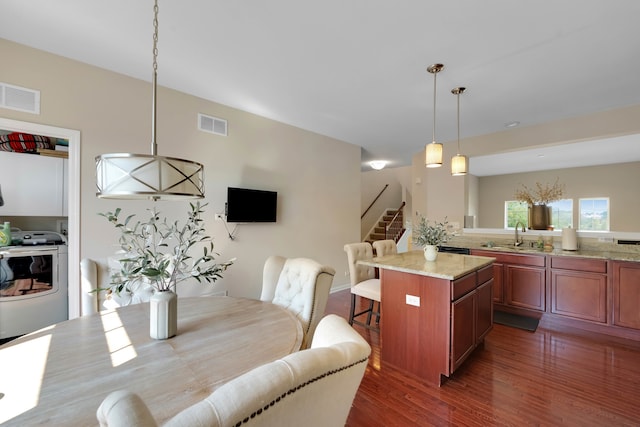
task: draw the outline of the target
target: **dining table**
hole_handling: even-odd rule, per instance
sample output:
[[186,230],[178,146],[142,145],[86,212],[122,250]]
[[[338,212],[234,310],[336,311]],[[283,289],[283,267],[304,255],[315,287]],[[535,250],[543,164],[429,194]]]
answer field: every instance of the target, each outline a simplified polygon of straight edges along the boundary
[[165,340],[152,339],[149,335],[149,303],[143,303],[121,307],[57,323],[11,341],[0,346],[0,424],[8,426],[84,426],[97,425],[96,410],[107,395],[116,390],[126,389],[137,393],[147,405],[157,422],[161,423],[181,411],[205,398],[221,385],[257,366],[276,360],[300,349],[303,336],[301,324],[291,312],[277,305],[252,299],[223,296],[203,296],[178,298],[178,331],[176,336]]

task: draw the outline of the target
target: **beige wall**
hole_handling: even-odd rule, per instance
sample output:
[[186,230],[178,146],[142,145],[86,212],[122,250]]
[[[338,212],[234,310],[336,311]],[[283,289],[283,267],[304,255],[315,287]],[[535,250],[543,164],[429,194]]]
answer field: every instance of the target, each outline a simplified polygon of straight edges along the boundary
[[574,203],[574,227],[578,228],[578,199],[592,197],[610,197],[610,227],[611,231],[640,232],[640,225],[637,220],[637,213],[640,209],[640,200],[636,183],[640,183],[640,162],[575,168],[568,169],[484,177],[479,178],[479,195],[480,205],[477,227],[486,228],[504,228],[504,201],[509,200],[514,200],[513,196],[516,190],[523,184],[531,188],[538,182],[542,184],[553,184],[557,178],[560,183],[565,185],[564,198],[573,199]]
[[[470,157],[517,150],[546,145],[553,145],[640,133],[640,105],[541,124],[523,127],[461,140],[461,151]],[[477,215],[476,226],[491,227],[496,224],[495,214],[483,213],[486,196],[490,191],[481,191],[481,184],[473,181],[477,179],[499,183],[505,186],[516,187],[509,180],[516,178],[503,175],[489,178],[465,177],[452,177],[449,172],[451,157],[456,154],[456,142],[444,142],[444,164],[442,168],[428,169],[424,167],[424,149],[413,156],[412,169],[414,180],[414,213],[418,212],[425,213],[429,219],[440,220],[446,215],[450,221],[459,221],[463,224],[464,215]],[[637,182],[637,172],[632,168],[613,168],[616,179],[610,182],[610,187],[603,189],[600,193],[607,192],[612,199],[611,205],[612,215],[616,215],[616,219],[611,221],[611,231],[640,231],[640,227],[634,224],[637,210],[636,201],[637,195],[627,193],[622,187],[626,182],[630,188]],[[572,191],[589,192],[587,186],[581,184],[581,178],[573,179],[570,174],[567,178],[567,190],[573,185]],[[502,209],[504,199],[498,207],[492,205],[491,210]],[[548,176],[555,171],[547,171],[538,176]],[[592,184],[590,189],[599,188],[599,184]],[[593,176],[589,175],[589,182],[594,182]],[[608,177],[603,177],[603,182],[608,182]]]
[[[228,290],[231,295],[259,297],[263,262],[271,254],[309,257],[337,269],[334,286],[347,283],[344,273],[348,268],[342,245],[360,238],[360,147],[171,90],[158,87],[158,154],[188,158],[204,163],[207,212],[205,218],[208,233],[213,236],[221,259],[237,257],[237,262],[216,285],[215,290]],[[104,259],[116,250],[117,235],[97,213],[119,208],[142,215],[152,202],[99,200],[95,196],[94,156],[107,152],[133,152],[150,153],[151,87],[149,83],[80,63],[0,39],[0,55],[5,61],[0,81],[41,91],[41,115],[35,115],[0,108],[0,117],[79,130],[81,134],[81,208],[80,249],[81,257]],[[274,224],[257,224],[239,225],[235,231],[235,240],[230,240],[223,222],[214,221],[214,212],[224,212],[227,185],[278,191],[278,222]],[[196,130],[196,115],[200,112],[228,120],[229,136],[224,138]],[[169,217],[184,218],[189,202],[157,202],[158,209]],[[162,73],[160,68],[158,84],[162,85]]]

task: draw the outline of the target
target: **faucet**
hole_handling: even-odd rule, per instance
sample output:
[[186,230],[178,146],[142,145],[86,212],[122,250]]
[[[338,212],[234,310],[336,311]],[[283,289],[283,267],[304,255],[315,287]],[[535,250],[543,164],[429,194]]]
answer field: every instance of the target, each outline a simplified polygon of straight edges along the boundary
[[518,226],[521,225],[522,227],[522,231],[523,233],[526,232],[525,226],[523,225],[525,224],[518,220],[515,226],[515,237],[514,246],[520,246],[523,242],[523,238],[518,236]]

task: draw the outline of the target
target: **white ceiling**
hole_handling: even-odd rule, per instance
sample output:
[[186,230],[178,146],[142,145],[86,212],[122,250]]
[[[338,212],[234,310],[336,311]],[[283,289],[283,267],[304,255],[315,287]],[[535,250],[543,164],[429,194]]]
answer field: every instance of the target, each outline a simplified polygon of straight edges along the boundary
[[[158,84],[361,146],[363,164],[374,159],[388,160],[391,167],[411,164],[411,157],[431,141],[433,113],[433,75],[426,72],[428,66],[439,61],[446,66],[437,77],[436,140],[456,144],[456,97],[449,92],[456,86],[468,87],[461,97],[461,138],[502,131],[507,122],[518,121],[525,126],[637,104],[640,98],[640,0],[550,0],[528,1],[500,0],[326,0],[320,1],[278,0],[159,0]],[[148,81],[151,79],[152,0],[0,0],[0,37]],[[513,164],[515,160],[492,162],[494,172],[502,163]],[[8,58],[4,67],[20,58]],[[638,139],[631,146],[637,150]]]

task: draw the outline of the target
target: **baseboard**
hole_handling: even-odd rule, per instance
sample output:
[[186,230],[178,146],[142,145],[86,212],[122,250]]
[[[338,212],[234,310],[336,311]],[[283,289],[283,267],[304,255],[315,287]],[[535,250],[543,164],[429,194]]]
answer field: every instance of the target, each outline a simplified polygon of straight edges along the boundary
[[330,293],[333,293],[345,290],[345,289],[349,289],[351,286],[349,283],[341,285],[335,286],[334,286],[330,289]]

